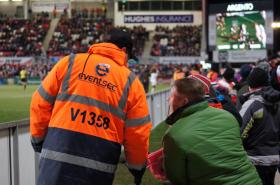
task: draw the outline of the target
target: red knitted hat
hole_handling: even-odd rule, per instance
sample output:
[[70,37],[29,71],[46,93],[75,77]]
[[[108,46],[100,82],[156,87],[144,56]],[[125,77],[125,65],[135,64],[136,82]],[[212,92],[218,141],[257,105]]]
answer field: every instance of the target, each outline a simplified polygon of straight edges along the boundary
[[190,78],[198,80],[204,85],[205,94],[209,94],[211,83],[210,79],[202,75],[198,74],[193,74],[195,75],[189,75],[188,78]]

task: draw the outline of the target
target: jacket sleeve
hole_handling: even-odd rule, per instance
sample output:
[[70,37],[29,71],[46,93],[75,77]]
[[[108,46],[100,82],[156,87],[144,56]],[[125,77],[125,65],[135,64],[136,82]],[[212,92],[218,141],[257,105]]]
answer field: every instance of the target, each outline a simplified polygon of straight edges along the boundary
[[179,147],[174,138],[168,134],[166,134],[163,139],[164,157],[164,169],[167,179],[169,179],[172,183],[173,184],[182,184],[186,185],[188,184],[187,171],[187,161],[184,152]]
[[129,92],[127,103],[127,111],[125,123],[124,138],[124,149],[126,157],[127,163],[129,169],[134,169],[139,170],[145,167],[148,154],[149,143],[150,131],[152,126],[149,113],[147,104],[146,95],[142,85],[137,77],[132,83]]
[[44,139],[44,137],[47,131],[49,122],[51,117],[53,106],[62,81],[67,69],[67,65],[69,57],[65,57],[59,61],[53,68],[45,78],[39,87],[34,93],[32,97],[30,108],[30,124],[31,140],[32,144],[41,143]]
[[240,132],[241,132],[241,137],[243,141],[247,139],[249,135],[249,131],[253,128],[255,120],[263,118],[263,112],[264,112],[262,103],[258,101],[251,99],[250,99],[244,103],[241,108],[240,113],[241,116],[243,121]]
[[234,105],[230,99],[231,98],[226,97],[225,98],[222,102],[223,109],[231,113],[235,118],[238,122],[240,127],[242,126],[242,118]]

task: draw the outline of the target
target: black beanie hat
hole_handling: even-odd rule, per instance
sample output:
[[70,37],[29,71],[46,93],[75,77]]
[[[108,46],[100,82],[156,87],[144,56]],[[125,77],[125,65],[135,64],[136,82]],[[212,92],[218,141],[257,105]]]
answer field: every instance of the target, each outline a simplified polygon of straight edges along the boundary
[[127,31],[121,29],[113,28],[113,29],[109,31],[107,37],[106,42],[112,43],[119,47],[120,49],[125,47],[126,49],[126,51],[130,58],[132,55],[132,50],[133,44],[131,36]]
[[223,77],[229,82],[231,82],[233,80],[235,72],[233,68],[229,67],[227,68],[226,68],[223,74]]
[[252,68],[249,64],[245,64],[241,66],[240,70],[240,74],[243,80],[246,80],[248,77],[252,69]]
[[269,80],[268,73],[262,69],[257,67],[253,69],[249,75],[247,81],[248,79],[248,85],[252,88],[257,88],[265,86],[268,86],[269,84]]

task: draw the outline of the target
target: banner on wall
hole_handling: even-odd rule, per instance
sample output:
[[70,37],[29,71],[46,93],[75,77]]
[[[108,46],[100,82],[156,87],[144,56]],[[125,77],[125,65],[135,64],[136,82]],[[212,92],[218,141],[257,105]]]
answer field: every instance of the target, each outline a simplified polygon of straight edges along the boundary
[[35,59],[32,57],[0,57],[0,66],[6,64],[10,64],[25,65],[31,65],[33,60]]
[[194,21],[194,17],[191,13],[190,15],[124,15],[124,23],[193,23]]
[[68,9],[69,5],[69,2],[47,2],[35,1],[37,2],[32,2],[31,7],[32,7],[32,11],[35,12],[51,12],[55,9],[57,12],[61,12],[65,10],[63,9]]

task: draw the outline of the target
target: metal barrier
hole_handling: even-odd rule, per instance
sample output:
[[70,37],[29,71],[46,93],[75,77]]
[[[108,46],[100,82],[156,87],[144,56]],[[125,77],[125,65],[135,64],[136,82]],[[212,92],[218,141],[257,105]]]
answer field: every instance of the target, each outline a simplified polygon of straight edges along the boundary
[[[29,126],[29,118],[24,120],[19,121],[4,123],[0,124],[0,165],[0,185],[35,185],[38,169],[39,155],[34,152],[32,148],[30,143]],[[153,123],[153,127],[165,119],[168,112],[167,99],[169,95],[170,90],[168,89],[166,90],[147,95],[147,99],[151,117]]]
[[170,89],[167,89],[165,90],[151,94],[148,94],[147,97],[148,104],[153,126],[154,127],[159,123],[165,119],[168,113],[168,98],[170,91]]
[[37,170],[36,171],[38,159],[32,148],[30,143],[29,128],[29,120],[22,120],[22,121],[6,123],[0,124],[0,150],[1,148],[0,157],[0,165],[1,163],[0,172],[0,185],[35,185],[36,174]]

